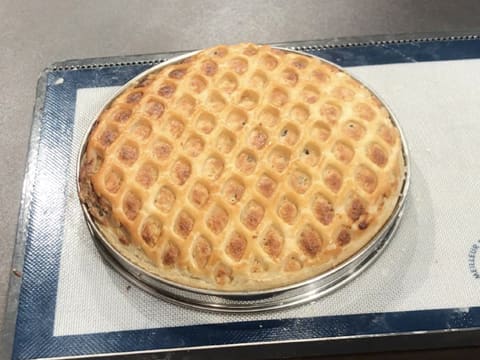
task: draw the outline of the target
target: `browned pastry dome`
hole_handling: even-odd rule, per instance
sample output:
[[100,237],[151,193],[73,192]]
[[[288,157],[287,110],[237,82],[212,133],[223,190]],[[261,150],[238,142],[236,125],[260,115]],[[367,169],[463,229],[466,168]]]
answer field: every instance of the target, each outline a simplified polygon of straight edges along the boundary
[[387,110],[371,92],[346,73],[319,59],[252,44],[209,48],[180,63],[169,65],[146,76],[116,97],[100,115],[89,137],[80,173],[80,196],[107,239],[123,256],[151,273],[178,283],[198,288],[232,291],[252,291],[273,288],[297,282],[324,272],[350,257],[371,240],[390,216],[397,202],[404,175],[404,165],[401,141]]

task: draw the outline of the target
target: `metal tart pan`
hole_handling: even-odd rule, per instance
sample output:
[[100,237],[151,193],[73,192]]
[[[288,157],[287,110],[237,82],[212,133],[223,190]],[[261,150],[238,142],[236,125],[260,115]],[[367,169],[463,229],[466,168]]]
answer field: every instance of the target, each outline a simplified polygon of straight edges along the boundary
[[[134,285],[155,296],[169,302],[201,310],[217,311],[234,313],[255,312],[280,309],[311,302],[337,289],[353,279],[377,259],[395,234],[401,220],[408,192],[410,180],[410,163],[407,143],[397,120],[389,107],[378,95],[362,82],[337,65],[324,59],[320,59],[346,73],[360,83],[379,99],[389,112],[391,120],[398,131],[401,139],[405,173],[397,203],[391,215],[372,240],[367,243],[364,247],[352,256],[328,271],[306,280],[282,287],[259,291],[240,292],[216,291],[196,288],[172,282],[149,272],[125,258],[107,239],[88,211],[86,205],[81,203],[82,210],[95,245],[105,261],[115,270]],[[77,190],[80,191],[79,174],[89,135],[93,129],[101,113],[110,105],[113,100],[125,90],[141,81],[145,77],[169,65],[179,63],[199,52],[195,51],[178,56],[154,66],[138,75],[129,81],[110,98],[99,112],[90,126],[83,139],[77,161]],[[281,50],[315,58],[319,58],[306,52],[279,47],[275,47]]]

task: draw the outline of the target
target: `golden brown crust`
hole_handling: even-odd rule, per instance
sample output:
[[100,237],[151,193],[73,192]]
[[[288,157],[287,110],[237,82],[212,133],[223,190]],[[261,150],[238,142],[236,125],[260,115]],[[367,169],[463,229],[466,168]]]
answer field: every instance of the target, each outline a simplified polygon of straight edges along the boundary
[[173,64],[147,76],[118,96],[99,117],[89,137],[80,172],[80,197],[108,240],[123,256],[152,273],[169,280],[197,288],[231,291],[251,291],[268,289],[301,281],[330,269],[356,253],[370,241],[390,216],[397,202],[404,174],[402,147],[398,132],[380,101],[358,82],[342,71],[320,60],[251,43],[207,49],[179,64]]

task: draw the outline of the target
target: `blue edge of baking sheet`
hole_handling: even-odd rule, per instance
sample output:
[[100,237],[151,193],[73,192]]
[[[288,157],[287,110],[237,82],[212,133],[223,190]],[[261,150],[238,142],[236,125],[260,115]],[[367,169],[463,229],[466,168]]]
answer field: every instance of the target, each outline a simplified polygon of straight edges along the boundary
[[[68,336],[53,336],[59,266],[63,235],[63,227],[65,212],[67,171],[71,153],[64,154],[60,151],[71,147],[77,89],[84,88],[121,85],[152,65],[131,64],[119,67],[100,67],[89,69],[65,70],[53,70],[48,72],[46,95],[40,127],[40,139],[37,160],[40,164],[53,161],[56,166],[37,167],[31,206],[27,222],[24,270],[18,309],[13,354],[13,359],[26,359],[163,349],[184,348],[211,345],[221,345],[353,336],[390,334],[423,331],[441,331],[447,329],[471,329],[480,327],[480,307],[471,308],[467,313],[450,309],[397,312],[381,314],[385,321],[374,323],[375,313],[296,319],[256,321],[150,329]],[[353,66],[480,58],[480,39],[466,39],[367,45],[342,48],[312,49],[307,51],[332,61],[342,66]],[[54,82],[60,77],[65,80],[62,86],[54,86]],[[293,331],[285,332],[282,328],[288,328]]]

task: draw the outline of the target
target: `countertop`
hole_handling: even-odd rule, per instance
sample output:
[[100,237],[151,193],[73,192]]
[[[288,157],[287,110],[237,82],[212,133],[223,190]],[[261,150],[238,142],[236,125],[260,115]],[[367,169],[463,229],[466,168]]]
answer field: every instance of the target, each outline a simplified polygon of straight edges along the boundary
[[17,223],[37,79],[41,71],[52,62],[68,59],[151,53],[195,49],[222,43],[234,43],[244,41],[266,43],[341,37],[427,32],[480,31],[480,2],[473,0],[430,0],[426,1],[404,0],[268,1],[197,1],[193,0],[155,1],[94,1],[90,0],[74,1],[51,0],[47,1],[16,1],[0,0],[0,70],[2,85],[0,89],[0,155],[1,159],[0,182],[0,201],[2,205],[0,229],[0,325],[1,330],[9,279],[12,275],[11,260],[15,239]]

